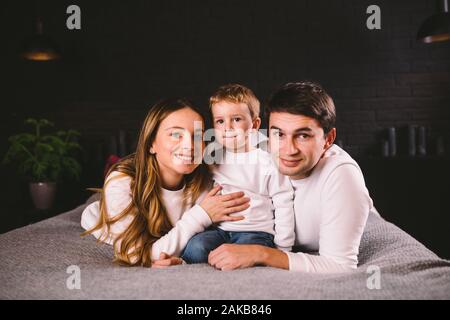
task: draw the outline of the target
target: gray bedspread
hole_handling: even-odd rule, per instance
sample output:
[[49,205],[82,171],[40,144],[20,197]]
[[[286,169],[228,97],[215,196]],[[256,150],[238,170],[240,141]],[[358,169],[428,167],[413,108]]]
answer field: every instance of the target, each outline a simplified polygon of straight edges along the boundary
[[[351,273],[322,275],[292,272],[265,267],[260,267],[226,272],[218,271],[206,264],[176,266],[161,270],[138,267],[122,267],[112,263],[112,246],[97,244],[92,236],[81,238],[80,215],[86,204],[73,210],[47,220],[0,235],[0,299],[7,299],[450,299],[450,261],[441,259],[399,228],[375,215],[370,215],[361,243],[358,269]],[[78,284],[72,281],[78,273],[69,267],[73,265],[79,267],[80,288],[69,289],[71,284]],[[379,288],[376,278],[379,267]]]

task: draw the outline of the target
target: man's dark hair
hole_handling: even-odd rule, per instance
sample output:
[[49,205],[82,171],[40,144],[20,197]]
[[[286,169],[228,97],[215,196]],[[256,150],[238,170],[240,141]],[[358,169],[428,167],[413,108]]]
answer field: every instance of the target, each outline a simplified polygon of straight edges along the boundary
[[301,81],[303,82],[288,83],[280,87],[270,98],[265,108],[265,114],[268,121],[271,113],[274,112],[285,112],[297,115],[303,115],[317,120],[326,135],[335,126],[336,118],[336,113],[334,103],[332,99],[321,86],[320,84],[309,81]]

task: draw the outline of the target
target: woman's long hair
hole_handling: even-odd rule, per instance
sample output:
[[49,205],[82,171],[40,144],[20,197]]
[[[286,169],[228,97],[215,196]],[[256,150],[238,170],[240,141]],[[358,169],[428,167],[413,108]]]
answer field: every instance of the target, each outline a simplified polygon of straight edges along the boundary
[[[161,179],[158,165],[155,155],[150,154],[150,149],[155,139],[160,124],[167,116],[176,111],[185,108],[190,108],[202,116],[189,100],[181,99],[171,99],[158,102],[149,111],[140,132],[136,152],[120,160],[109,169],[103,189],[97,191],[101,193],[100,206],[100,218],[97,225],[82,234],[85,235],[101,229],[104,235],[98,241],[104,241],[108,235],[111,225],[128,215],[133,217],[132,221],[126,230],[114,239],[115,262],[127,265],[140,265],[151,268],[151,251],[153,243],[165,234],[173,227],[168,219],[167,212],[162,200],[161,187]],[[130,176],[131,180],[130,187],[132,195],[132,200],[128,207],[115,217],[111,217],[106,213],[105,196],[104,191],[107,183],[116,177]],[[203,191],[210,186],[210,175],[206,165],[200,164],[192,173],[184,177],[185,188],[184,190],[183,205],[185,209],[193,205]],[[123,173],[112,178],[108,179],[109,174],[114,171]]]

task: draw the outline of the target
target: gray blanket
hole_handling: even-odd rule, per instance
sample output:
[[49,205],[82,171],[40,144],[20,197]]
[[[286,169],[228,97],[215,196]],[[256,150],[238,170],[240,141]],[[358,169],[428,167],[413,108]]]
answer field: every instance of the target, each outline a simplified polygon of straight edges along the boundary
[[138,267],[123,267],[112,263],[112,246],[97,244],[92,235],[81,239],[80,215],[86,204],[73,210],[47,220],[0,235],[0,299],[7,299],[450,299],[450,262],[441,259],[399,228],[375,215],[370,215],[361,243],[358,269],[349,273],[324,275],[292,272],[265,267],[258,267],[226,272],[218,271],[206,264],[176,266],[161,270]]

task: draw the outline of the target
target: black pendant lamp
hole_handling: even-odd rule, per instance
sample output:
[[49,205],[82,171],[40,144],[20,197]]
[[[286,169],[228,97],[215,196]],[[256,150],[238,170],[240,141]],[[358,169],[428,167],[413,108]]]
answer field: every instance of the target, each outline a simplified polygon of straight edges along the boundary
[[418,32],[417,36],[417,40],[421,41],[425,43],[431,43],[450,40],[450,25],[449,0],[438,0],[437,2],[439,11],[435,14],[425,20],[422,24]]
[[21,51],[21,56],[27,60],[40,61],[47,61],[59,59],[61,56],[60,51],[58,47],[54,41],[49,37],[44,34],[43,29],[43,25],[38,3],[37,9],[37,13],[35,29],[35,34],[29,37],[24,43],[23,47]]

